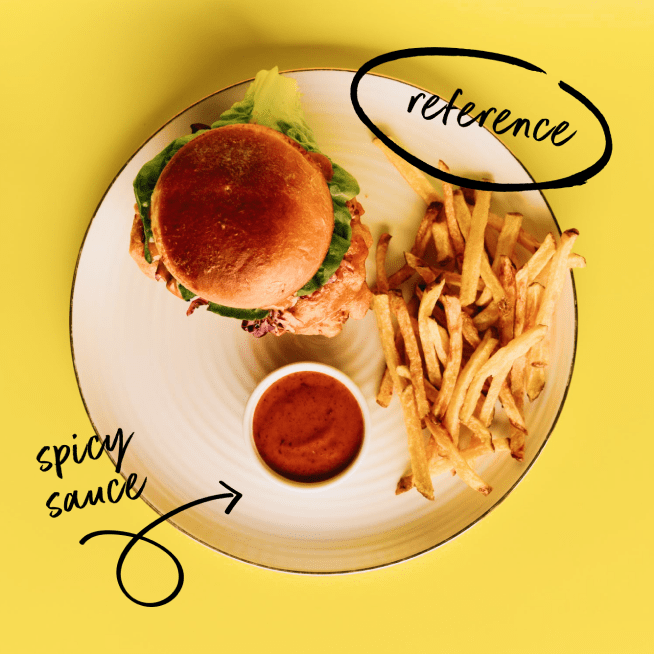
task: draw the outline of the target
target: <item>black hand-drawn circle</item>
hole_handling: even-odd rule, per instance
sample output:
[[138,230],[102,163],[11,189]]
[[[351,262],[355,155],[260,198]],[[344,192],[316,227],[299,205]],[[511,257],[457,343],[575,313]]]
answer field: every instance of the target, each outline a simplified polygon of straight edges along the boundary
[[420,159],[395,143],[378,128],[367,115],[359,103],[358,94],[359,84],[366,73],[383,64],[401,59],[426,56],[459,57],[468,57],[496,61],[519,67],[533,72],[546,73],[542,69],[526,61],[511,56],[479,50],[442,47],[424,47],[398,50],[375,57],[359,68],[352,80],[350,94],[353,107],[358,117],[371,131],[377,137],[394,152],[415,167],[436,178],[452,184],[479,190],[504,191],[519,191],[562,188],[582,185],[606,166],[611,156],[613,147],[610,130],[606,119],[592,102],[578,91],[561,80],[558,85],[565,93],[570,95],[592,113],[601,126],[605,141],[604,151],[597,161],[583,170],[563,178],[542,182],[520,183],[497,183],[486,181],[474,180],[444,172]]

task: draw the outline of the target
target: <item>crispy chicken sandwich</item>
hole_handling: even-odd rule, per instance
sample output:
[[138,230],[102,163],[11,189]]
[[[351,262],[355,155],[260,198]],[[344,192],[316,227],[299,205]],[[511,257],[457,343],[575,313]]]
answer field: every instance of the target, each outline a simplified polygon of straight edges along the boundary
[[171,292],[189,303],[188,316],[203,305],[214,313],[242,320],[242,328],[256,336],[281,333],[337,335],[348,317],[361,319],[369,308],[371,293],[365,281],[365,263],[371,243],[370,231],[360,221],[363,209],[356,199],[358,184],[352,176],[320,152],[312,132],[303,117],[297,85],[293,79],[280,76],[276,69],[258,73],[244,100],[233,105],[212,125],[194,125],[192,134],[177,139],[141,169],[134,182],[137,211],[131,231],[130,254],[149,278],[164,282]]

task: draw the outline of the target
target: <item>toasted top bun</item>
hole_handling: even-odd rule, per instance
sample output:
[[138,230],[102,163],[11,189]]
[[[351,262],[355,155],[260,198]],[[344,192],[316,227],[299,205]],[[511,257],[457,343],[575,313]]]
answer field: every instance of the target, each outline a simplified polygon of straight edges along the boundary
[[178,151],[164,169],[152,195],[151,222],[155,241],[167,269],[181,284],[202,298],[222,305],[241,308],[266,308],[282,302],[306,284],[318,270],[328,250],[334,226],[332,199],[324,176],[307,152],[294,141],[270,128],[253,124],[236,124],[213,129],[196,137]]

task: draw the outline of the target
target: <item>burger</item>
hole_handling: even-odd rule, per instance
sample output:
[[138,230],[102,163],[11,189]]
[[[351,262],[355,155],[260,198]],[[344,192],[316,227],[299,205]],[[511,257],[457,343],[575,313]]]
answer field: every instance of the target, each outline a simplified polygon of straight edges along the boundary
[[134,182],[136,202],[129,252],[145,274],[162,283],[175,295],[188,303],[188,316],[201,307],[218,314],[241,320],[243,329],[257,337],[270,333],[320,334],[331,337],[339,333],[348,318],[361,319],[370,307],[371,292],[366,283],[365,263],[372,241],[369,229],[360,221],[364,210],[356,198],[359,188],[355,178],[322,153],[303,115],[296,81],[279,75],[277,69],[259,72],[242,101],[235,104],[211,125],[193,125],[189,135],[176,139],[140,170]]

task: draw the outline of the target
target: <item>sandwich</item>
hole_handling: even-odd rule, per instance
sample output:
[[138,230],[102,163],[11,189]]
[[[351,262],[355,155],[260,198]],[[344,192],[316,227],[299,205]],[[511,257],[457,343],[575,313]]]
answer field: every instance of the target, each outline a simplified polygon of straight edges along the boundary
[[259,72],[242,100],[225,112],[211,125],[193,125],[191,134],[177,139],[141,168],[134,182],[136,210],[130,237],[130,254],[146,275],[162,283],[177,297],[188,302],[188,316],[201,307],[223,316],[241,320],[243,329],[255,336],[290,333],[336,336],[348,318],[362,319],[370,306],[371,292],[366,283],[365,263],[372,241],[369,229],[360,221],[364,211],[356,197],[360,190],[354,177],[322,153],[303,115],[296,81],[279,75],[277,69]]

